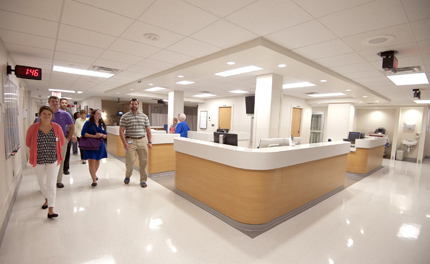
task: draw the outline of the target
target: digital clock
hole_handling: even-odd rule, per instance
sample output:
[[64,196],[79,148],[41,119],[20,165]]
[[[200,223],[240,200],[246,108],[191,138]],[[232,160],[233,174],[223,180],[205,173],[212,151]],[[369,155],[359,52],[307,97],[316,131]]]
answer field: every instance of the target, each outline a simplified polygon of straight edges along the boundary
[[31,79],[36,80],[42,80],[42,70],[41,68],[37,68],[19,65],[16,65],[15,68],[15,75],[19,78]]

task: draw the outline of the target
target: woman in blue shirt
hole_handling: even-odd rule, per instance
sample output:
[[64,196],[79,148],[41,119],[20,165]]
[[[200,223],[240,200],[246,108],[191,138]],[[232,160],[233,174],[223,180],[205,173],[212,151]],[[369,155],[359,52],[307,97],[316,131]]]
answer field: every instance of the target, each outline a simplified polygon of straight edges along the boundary
[[[95,108],[92,112],[89,120],[85,122],[81,133],[82,137],[101,138],[105,139],[107,137],[106,126],[101,116],[101,111]],[[100,164],[100,160],[107,157],[107,153],[105,145],[103,139],[102,141],[99,150],[84,150],[84,160],[88,159],[89,165],[89,171],[93,181],[92,185],[93,187],[97,186],[97,182],[98,178],[96,174]]]
[[187,137],[187,133],[190,129],[187,123],[185,122],[186,116],[184,113],[181,113],[179,116],[179,120],[180,122],[176,127],[175,133],[180,134],[181,137]]

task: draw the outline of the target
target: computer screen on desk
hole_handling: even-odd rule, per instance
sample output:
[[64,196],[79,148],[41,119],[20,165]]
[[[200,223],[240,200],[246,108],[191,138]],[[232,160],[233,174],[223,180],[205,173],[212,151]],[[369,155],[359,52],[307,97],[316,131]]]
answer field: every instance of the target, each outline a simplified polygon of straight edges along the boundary
[[214,141],[215,143],[219,143],[219,139],[220,135],[223,135],[223,144],[231,145],[234,146],[238,146],[238,136],[237,134],[227,133],[218,132],[214,132]]
[[351,141],[355,141],[356,139],[360,139],[361,137],[361,133],[359,132],[349,132],[348,140],[349,139]]
[[267,148],[285,146],[289,146],[289,142],[288,139],[282,138],[268,138],[264,139],[260,139],[259,149],[260,148]]
[[229,131],[229,129],[217,129],[217,132],[228,133]]

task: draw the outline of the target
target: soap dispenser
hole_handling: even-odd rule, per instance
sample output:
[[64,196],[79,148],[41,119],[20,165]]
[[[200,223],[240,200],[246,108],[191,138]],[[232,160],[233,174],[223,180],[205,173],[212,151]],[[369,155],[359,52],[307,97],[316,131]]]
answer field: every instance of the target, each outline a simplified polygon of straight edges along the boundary
[[416,134],[415,138],[418,139],[420,138],[420,133],[416,133]]

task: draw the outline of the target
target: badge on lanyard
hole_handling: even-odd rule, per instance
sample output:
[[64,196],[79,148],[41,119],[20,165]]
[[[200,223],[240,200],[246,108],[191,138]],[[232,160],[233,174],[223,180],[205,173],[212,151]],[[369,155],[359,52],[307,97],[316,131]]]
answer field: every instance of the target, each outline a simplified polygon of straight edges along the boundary
[[57,138],[56,136],[56,142],[60,141],[59,140],[58,136]]

